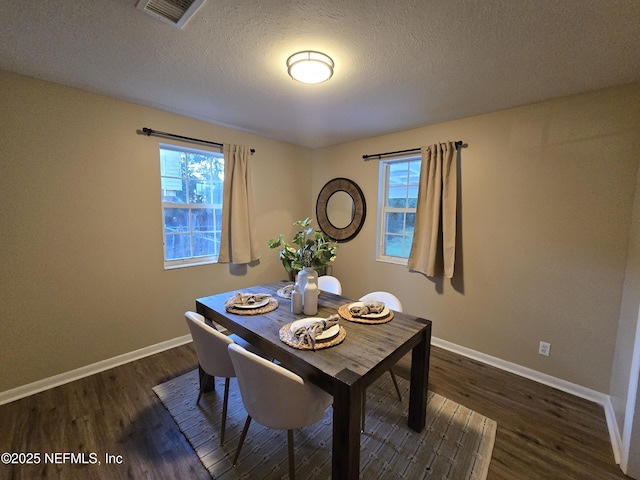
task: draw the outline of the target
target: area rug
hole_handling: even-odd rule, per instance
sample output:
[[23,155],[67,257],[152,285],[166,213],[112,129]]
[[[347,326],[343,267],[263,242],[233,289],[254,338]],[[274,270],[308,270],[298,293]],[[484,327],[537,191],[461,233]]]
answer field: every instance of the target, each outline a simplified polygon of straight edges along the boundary
[[[384,375],[367,390],[366,432],[361,435],[361,479],[420,479],[483,480],[487,477],[497,426],[495,421],[433,392],[428,392],[427,423],[422,433],[416,432],[407,427],[407,412],[410,382],[397,377],[404,401],[399,401],[389,375]],[[198,393],[198,372],[196,370],[154,387],[154,391],[168,410],[206,468],[214,479],[288,479],[287,432],[265,428],[254,421],[245,440],[237,466],[231,465],[246,416],[236,379],[231,379],[227,424],[224,445],[220,446],[219,441],[224,379],[216,378],[215,390],[203,395],[199,405],[195,404]],[[322,420],[313,425],[294,432],[296,476],[301,479],[327,479],[331,478],[332,410],[330,406]]]

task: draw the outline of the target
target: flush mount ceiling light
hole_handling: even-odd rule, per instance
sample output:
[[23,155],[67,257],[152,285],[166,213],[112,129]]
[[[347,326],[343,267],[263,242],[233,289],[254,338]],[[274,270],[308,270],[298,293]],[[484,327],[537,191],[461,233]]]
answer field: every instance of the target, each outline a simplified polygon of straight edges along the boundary
[[312,84],[324,82],[330,78],[333,74],[334,62],[330,57],[322,53],[314,51],[301,51],[290,56],[286,61],[289,75],[294,79],[304,83]]

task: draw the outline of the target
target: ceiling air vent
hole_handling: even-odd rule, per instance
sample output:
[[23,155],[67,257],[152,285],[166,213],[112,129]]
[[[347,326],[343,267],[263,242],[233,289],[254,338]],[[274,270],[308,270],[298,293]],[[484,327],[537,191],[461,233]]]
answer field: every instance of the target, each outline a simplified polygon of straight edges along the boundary
[[136,8],[145,12],[157,19],[181,29],[204,2],[206,0],[139,0],[136,6]]

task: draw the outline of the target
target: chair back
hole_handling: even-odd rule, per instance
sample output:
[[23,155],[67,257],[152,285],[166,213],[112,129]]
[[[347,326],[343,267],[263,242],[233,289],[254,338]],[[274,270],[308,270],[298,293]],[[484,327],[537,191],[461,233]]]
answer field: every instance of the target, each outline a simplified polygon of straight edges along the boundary
[[360,298],[360,301],[366,302],[373,301],[379,301],[384,302],[389,309],[394,310],[399,312],[403,312],[402,304],[398,298],[394,295],[388,292],[382,291],[376,291],[365,295]]
[[305,381],[298,375],[282,367],[248,351],[236,343],[228,345],[229,354],[235,370],[242,399],[247,413],[260,424],[270,428],[288,430],[293,430],[315,423],[323,417],[325,411],[332,402],[332,396],[328,394],[315,385]]
[[318,277],[318,286],[319,290],[340,295],[342,294],[342,290],[341,283],[336,277],[327,275],[322,276]]
[[200,365],[205,372],[210,375],[216,377],[235,377],[235,371],[227,349],[228,345],[234,343],[232,339],[206,324],[202,316],[194,312],[186,312],[185,317],[191,333]]

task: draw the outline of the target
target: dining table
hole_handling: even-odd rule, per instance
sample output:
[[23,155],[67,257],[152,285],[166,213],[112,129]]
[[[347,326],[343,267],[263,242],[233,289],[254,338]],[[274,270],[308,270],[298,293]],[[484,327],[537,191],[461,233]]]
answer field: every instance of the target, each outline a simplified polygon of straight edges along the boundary
[[[411,363],[407,427],[419,432],[425,428],[432,321],[392,310],[389,321],[378,323],[360,323],[354,318],[339,318],[341,341],[326,348],[306,349],[295,348],[281,339],[280,330],[295,321],[309,317],[291,312],[291,301],[278,295],[289,282],[274,282],[216,294],[196,299],[196,310],[209,322],[220,325],[253,345],[269,358],[275,359],[283,366],[318,386],[333,397],[332,479],[359,479],[362,396],[373,382],[386,372],[405,355],[411,352]],[[272,309],[260,309],[254,314],[250,311],[228,311],[224,302],[237,293],[269,294],[277,306]],[[327,318],[341,311],[355,300],[344,296],[321,291],[318,298],[318,312],[311,317]]]

